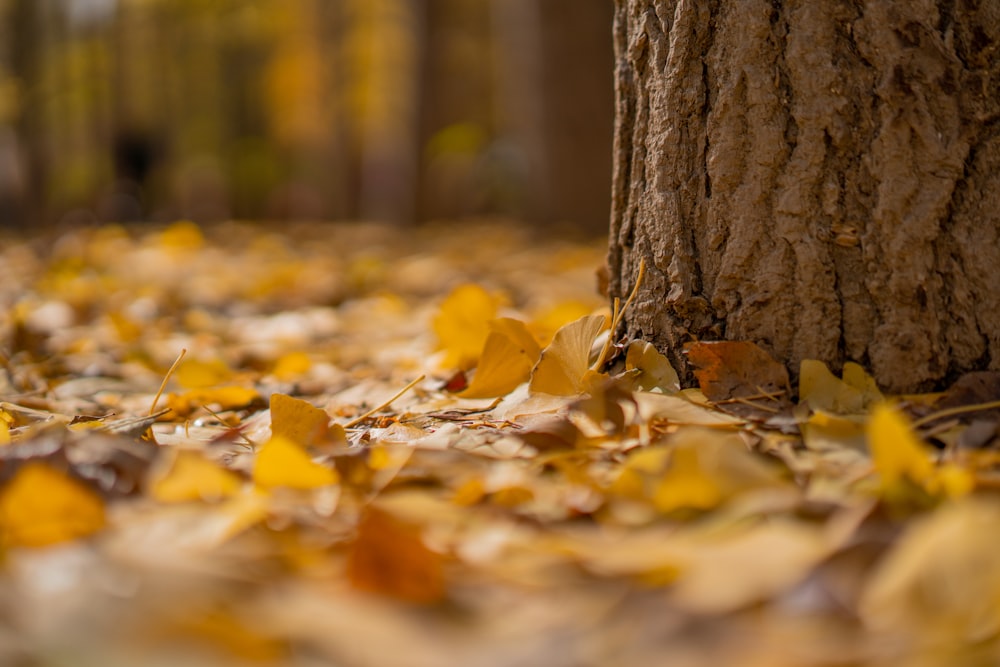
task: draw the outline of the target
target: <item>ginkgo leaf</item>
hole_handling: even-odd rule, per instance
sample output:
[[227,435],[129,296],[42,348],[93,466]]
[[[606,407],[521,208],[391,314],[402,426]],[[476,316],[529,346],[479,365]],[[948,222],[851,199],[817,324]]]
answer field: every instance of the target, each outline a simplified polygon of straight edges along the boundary
[[472,284],[466,284],[456,288],[444,299],[433,321],[433,329],[438,341],[438,348],[445,352],[443,365],[450,368],[454,367],[466,369],[474,366],[490,332],[489,324],[496,316],[501,300],[480,286]]
[[650,342],[637,340],[630,343],[626,355],[626,370],[639,370],[638,386],[645,391],[651,391],[658,390],[668,392],[675,392],[680,390],[680,383],[678,374],[666,357],[662,354]]
[[177,451],[168,463],[152,473],[149,484],[149,495],[160,502],[173,503],[203,500],[212,501],[232,496],[239,492],[242,486],[242,481],[238,475],[217,465],[197,453],[189,451]]
[[593,306],[579,301],[564,301],[542,312],[532,319],[529,327],[543,345],[550,343],[556,331],[567,324],[586,316],[594,312]]
[[304,400],[278,393],[271,395],[270,402],[272,435],[282,437],[304,446],[319,445],[333,442],[346,443],[346,435],[342,426],[330,424],[331,420],[327,413]]
[[181,418],[190,414],[202,406],[213,406],[218,409],[225,410],[244,407],[261,399],[260,394],[253,388],[233,385],[208,389],[196,389],[180,394],[168,394],[167,403],[168,407]]
[[472,382],[461,395],[465,398],[490,398],[505,395],[522,383],[528,380],[541,352],[539,345],[523,322],[509,318],[500,318],[489,323],[491,331],[485,342]]
[[229,381],[233,376],[232,370],[221,360],[215,359],[204,361],[196,359],[187,359],[179,364],[174,373],[174,378],[180,386],[186,389],[199,389],[217,386]]
[[717,481],[707,474],[696,443],[683,443],[672,449],[669,467],[657,487],[653,497],[653,502],[657,509],[663,512],[669,512],[679,509],[690,509],[705,510],[713,508],[723,500],[724,494]]
[[766,463],[763,459],[747,450],[742,440],[737,435],[704,429],[690,428],[679,432],[671,438],[672,451],[668,468],[656,487],[652,500],[655,507],[664,513],[680,509],[709,510],[741,493],[754,489],[778,487],[784,485],[779,469]]
[[272,372],[277,379],[285,382],[294,380],[305,374],[311,368],[312,362],[308,354],[298,351],[287,353],[279,357],[275,363]]
[[929,453],[900,412],[886,404],[879,404],[873,410],[866,429],[868,444],[874,466],[879,475],[883,493],[889,500],[905,500],[912,495],[913,486],[932,496],[959,496],[967,494],[972,489],[973,481],[969,473],[953,465],[946,465],[936,469]]
[[348,555],[347,568],[348,579],[356,589],[388,596],[413,603],[430,604],[440,602],[445,598],[446,590],[441,556],[427,548],[423,542],[417,529],[378,509],[369,509],[360,522],[357,536]]
[[568,396],[581,393],[586,389],[585,377],[589,369],[591,351],[597,336],[606,324],[606,318],[598,315],[590,315],[566,325],[556,332],[552,342],[544,351],[531,376],[530,387],[531,391],[563,396]]
[[42,547],[87,536],[102,530],[106,523],[104,503],[98,494],[82,483],[43,463],[33,462],[23,466],[0,492],[0,533],[4,546]]
[[335,484],[340,480],[336,471],[313,461],[303,447],[285,437],[274,436],[258,450],[256,457],[252,475],[254,483],[263,488],[284,487],[305,490],[318,488]]
[[799,397],[800,403],[807,403],[814,410],[824,410],[838,414],[858,414],[863,412],[876,397],[872,393],[873,381],[869,384],[870,378],[855,364],[846,364],[844,370],[844,378],[850,378],[861,387],[837,378],[823,362],[815,360],[803,360],[800,366]]

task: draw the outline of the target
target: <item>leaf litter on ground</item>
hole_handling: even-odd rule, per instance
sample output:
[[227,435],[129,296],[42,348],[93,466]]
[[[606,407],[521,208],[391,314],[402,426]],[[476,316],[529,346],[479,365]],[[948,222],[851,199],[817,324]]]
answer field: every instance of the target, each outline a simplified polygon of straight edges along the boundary
[[636,297],[609,306],[594,288],[603,243],[540,237],[512,223],[406,230],[376,225],[222,225],[204,228],[184,222],[156,229],[107,226],[36,238],[4,238],[0,251],[0,498],[0,603],[5,611],[0,656],[2,664],[113,664],[437,665],[722,664],[799,665],[991,664],[1000,661],[1000,576],[990,535],[1000,516],[1000,372],[971,373],[942,395],[886,397],[858,364],[846,364],[839,377],[819,361],[803,361],[794,388],[784,368],[751,342],[696,342],[686,349],[699,385],[683,388],[667,358],[647,342],[618,340],[616,323]]

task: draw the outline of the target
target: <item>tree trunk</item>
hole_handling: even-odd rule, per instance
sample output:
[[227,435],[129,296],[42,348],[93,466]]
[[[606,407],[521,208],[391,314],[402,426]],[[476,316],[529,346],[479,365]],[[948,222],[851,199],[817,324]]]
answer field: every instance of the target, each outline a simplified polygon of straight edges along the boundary
[[713,0],[617,0],[615,24],[617,113],[610,261],[612,295],[627,294],[643,258],[648,268],[640,296],[626,318],[627,335],[652,340],[685,372],[683,345],[692,340],[748,340],[758,343],[796,372],[801,359],[821,359],[835,369],[851,359],[870,369],[882,387],[895,392],[935,389],[964,371],[1000,367],[1000,3],[945,0]]

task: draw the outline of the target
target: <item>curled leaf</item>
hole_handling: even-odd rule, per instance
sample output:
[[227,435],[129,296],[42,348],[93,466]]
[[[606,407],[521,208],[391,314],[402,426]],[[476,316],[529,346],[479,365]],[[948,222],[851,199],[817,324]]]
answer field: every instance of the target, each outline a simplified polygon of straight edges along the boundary
[[563,396],[568,396],[583,393],[587,386],[586,377],[589,371],[591,351],[597,336],[606,324],[606,318],[598,315],[591,315],[572,322],[557,331],[552,342],[544,351],[532,374],[530,385],[531,391]]

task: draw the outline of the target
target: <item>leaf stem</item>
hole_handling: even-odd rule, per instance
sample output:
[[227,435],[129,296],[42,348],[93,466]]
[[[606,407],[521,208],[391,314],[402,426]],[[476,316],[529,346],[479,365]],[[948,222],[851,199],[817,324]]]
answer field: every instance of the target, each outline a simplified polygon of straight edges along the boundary
[[169,379],[176,369],[186,354],[186,348],[182,348],[178,356],[167,371],[159,388],[155,396],[149,411],[149,416],[151,416],[155,413],[156,406],[164,391],[167,383]]
[[645,269],[645,263],[642,257],[639,264],[638,272],[635,284],[630,294],[623,305],[620,305],[620,299],[616,297],[613,303],[612,316],[609,331],[609,335],[596,361],[591,368],[595,372],[599,371],[602,366],[606,363],[613,343],[613,338],[618,328],[625,313],[637,296],[644,277]]
[[947,417],[968,413],[1000,408],[1000,400],[977,404],[960,406],[943,409],[925,416],[912,422],[912,427],[918,428],[934,421]]

